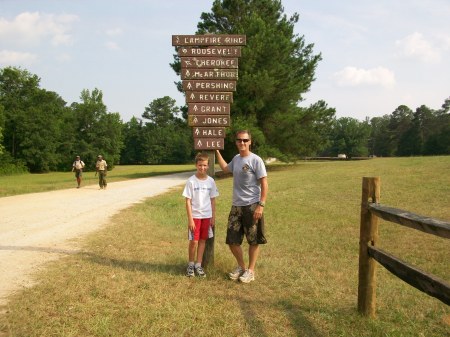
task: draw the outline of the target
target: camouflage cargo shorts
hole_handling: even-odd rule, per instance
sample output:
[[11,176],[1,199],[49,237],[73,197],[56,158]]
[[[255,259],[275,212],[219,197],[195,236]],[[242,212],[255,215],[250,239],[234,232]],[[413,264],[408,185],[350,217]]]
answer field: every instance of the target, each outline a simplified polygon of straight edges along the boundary
[[232,206],[228,219],[228,224],[226,240],[226,244],[231,245],[242,245],[244,234],[246,237],[247,241],[250,245],[263,244],[268,243],[265,237],[264,222],[264,214],[260,220],[253,220],[253,214],[258,204],[257,203],[247,206]]

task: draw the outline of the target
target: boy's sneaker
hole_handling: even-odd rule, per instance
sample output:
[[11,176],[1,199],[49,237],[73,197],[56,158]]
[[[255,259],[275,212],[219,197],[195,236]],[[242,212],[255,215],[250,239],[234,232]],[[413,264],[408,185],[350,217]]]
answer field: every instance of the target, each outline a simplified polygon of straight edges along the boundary
[[247,269],[246,269],[242,276],[239,277],[239,280],[244,283],[251,283],[249,282],[254,281],[254,273],[251,271]]
[[195,276],[194,269],[194,265],[188,265],[186,273],[186,276],[190,277],[194,277]]
[[200,266],[196,266],[195,269],[195,271],[199,277],[206,277],[206,275],[202,267]]
[[239,266],[237,266],[233,271],[228,274],[229,278],[232,280],[237,280],[244,274],[244,270]]

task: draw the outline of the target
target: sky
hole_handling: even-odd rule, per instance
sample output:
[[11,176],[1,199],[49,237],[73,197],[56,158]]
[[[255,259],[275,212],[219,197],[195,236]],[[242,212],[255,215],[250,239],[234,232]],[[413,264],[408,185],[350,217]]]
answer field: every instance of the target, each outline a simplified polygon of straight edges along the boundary
[[[11,66],[20,67],[41,78],[41,88],[58,93],[67,103],[80,102],[81,90],[99,88],[103,93],[103,101],[109,112],[118,112],[125,123],[133,116],[139,117],[154,99],[170,95],[180,106],[185,104],[184,96],[178,92],[174,83],[180,79],[169,65],[173,60],[174,49],[171,44],[172,35],[194,35],[202,12],[210,12],[213,0],[203,0],[0,0],[0,68]],[[351,117],[359,120],[391,114],[399,105],[406,105],[413,110],[424,104],[432,109],[439,109],[450,94],[450,0],[347,0],[337,1],[315,0],[281,0],[287,17],[297,12],[301,17],[295,27],[295,33],[304,37],[306,43],[314,45],[314,53],[322,56],[315,73],[315,80],[299,106],[308,106],[321,99],[336,110],[336,117]]]

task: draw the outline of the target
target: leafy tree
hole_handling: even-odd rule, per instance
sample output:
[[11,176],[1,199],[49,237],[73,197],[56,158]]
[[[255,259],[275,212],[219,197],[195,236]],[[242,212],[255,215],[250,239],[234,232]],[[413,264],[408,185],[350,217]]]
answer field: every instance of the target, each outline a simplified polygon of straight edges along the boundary
[[[313,44],[306,44],[304,37],[294,34],[294,25],[300,20],[297,12],[288,19],[279,0],[217,0],[213,2],[211,13],[201,13],[201,20],[198,24],[198,34],[246,34],[248,45],[242,48],[242,56],[239,61],[239,78],[231,110],[232,124],[238,123],[251,130],[253,134],[261,135],[253,147],[260,153],[278,156],[282,153],[285,158],[294,157],[317,151],[322,147],[322,138],[316,134],[310,138],[308,146],[303,146],[305,140],[302,132],[292,132],[290,138],[281,136],[280,126],[290,124],[290,129],[307,130],[311,136],[317,124],[327,124],[332,120],[333,110],[329,109],[317,120],[308,117],[317,115],[316,110],[322,103],[306,108],[299,109],[297,105],[303,98],[303,94],[308,91],[313,80],[316,67],[321,58],[320,54],[313,54]],[[235,153],[233,132],[230,132],[224,155],[229,158]],[[180,67],[177,56],[171,66],[179,75]],[[312,143],[315,139],[319,143]],[[293,146],[296,142],[299,146]]]
[[389,127],[390,117],[387,115],[380,117],[375,117],[370,120],[370,125],[371,131],[368,146],[369,154],[377,156],[388,156],[392,155],[392,150],[390,132]]
[[176,101],[167,96],[153,100],[146,108],[142,116],[144,120],[148,120],[143,129],[142,139],[142,158],[144,163],[152,164],[173,163],[185,163],[192,157],[192,134],[185,121],[178,116],[180,110],[176,105]]
[[121,150],[123,146],[122,131],[122,122],[118,113],[108,113],[106,105],[103,102],[103,94],[101,90],[95,88],[92,92],[86,89],[82,90],[80,97],[81,103],[74,102],[71,106],[74,116],[76,127],[76,151],[83,156],[86,165],[93,169],[95,165],[95,161],[98,154],[102,154],[104,158],[108,161],[108,168],[113,168],[114,164],[119,162]]
[[121,158],[120,160],[121,164],[140,164],[144,163],[142,149],[142,144],[143,124],[142,119],[138,119],[133,116],[129,122],[125,123],[123,128],[124,142],[124,146],[121,153]]
[[361,122],[356,119],[347,117],[342,117],[335,121],[332,133],[332,146],[333,154],[336,155],[340,153],[345,153],[348,158],[359,156],[368,156],[368,150],[367,145],[370,132],[370,127],[368,121]]
[[9,67],[0,70],[0,103],[4,108],[5,120],[4,145],[7,152],[16,160],[23,160],[32,172],[45,172],[56,169],[61,161],[61,157],[56,151],[61,139],[62,130],[61,123],[61,117],[65,112],[65,102],[55,93],[39,88],[40,79],[36,75],[32,75],[28,71],[16,68]]

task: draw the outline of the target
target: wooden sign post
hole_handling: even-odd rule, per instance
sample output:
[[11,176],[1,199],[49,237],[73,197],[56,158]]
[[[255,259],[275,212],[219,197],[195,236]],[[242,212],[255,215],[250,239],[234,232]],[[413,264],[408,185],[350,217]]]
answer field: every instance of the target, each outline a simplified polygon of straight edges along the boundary
[[[241,46],[246,45],[246,35],[226,35],[218,34],[216,35],[172,35],[172,46],[176,46],[181,63],[181,76],[182,84],[188,106],[188,125],[193,127],[194,149],[204,151],[208,154],[210,164],[208,173],[211,177],[215,177],[215,150],[224,150],[225,127],[229,127],[231,123],[230,116],[230,106],[233,101],[233,94],[236,90],[236,85],[238,78],[238,59],[241,55]],[[202,264],[206,268],[209,263],[214,264],[214,238],[207,240]]]

